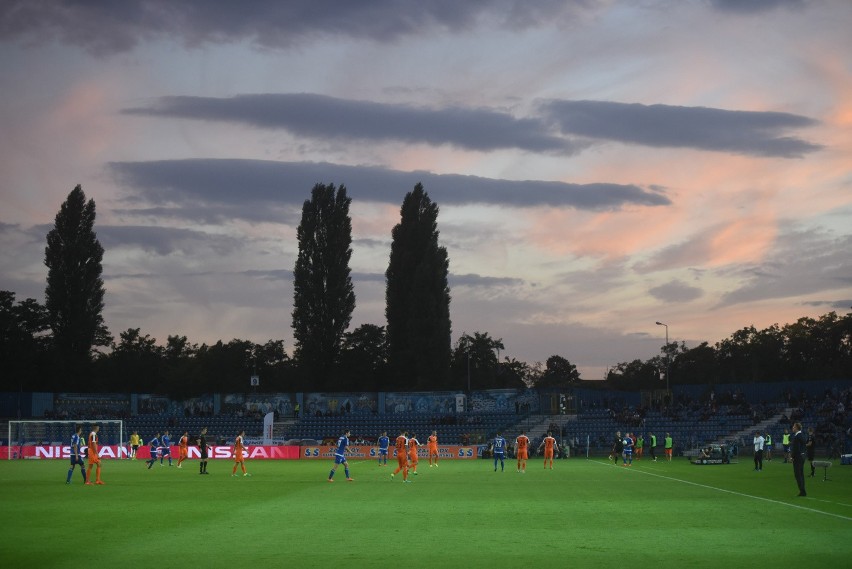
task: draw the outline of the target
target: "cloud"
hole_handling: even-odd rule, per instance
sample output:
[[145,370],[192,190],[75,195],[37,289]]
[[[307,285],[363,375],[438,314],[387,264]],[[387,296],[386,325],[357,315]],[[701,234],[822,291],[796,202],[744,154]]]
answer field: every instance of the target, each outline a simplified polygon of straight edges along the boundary
[[701,107],[631,104],[603,101],[581,100],[551,100],[540,105],[541,112],[558,126],[563,133],[587,137],[655,147],[690,148],[757,156],[795,158],[819,150],[822,146],[797,138],[784,135],[785,131],[813,126],[818,123],[809,117],[779,112],[737,111]]
[[597,3],[592,1],[568,3],[561,0],[549,0],[532,5],[524,0],[493,0],[474,2],[424,2],[416,0],[367,0],[356,2],[345,0],[328,1],[298,0],[283,2],[276,0],[255,0],[249,6],[230,0],[184,0],[180,2],[164,2],[156,0],[124,0],[120,2],[82,2],[71,0],[7,0],[0,4],[0,36],[18,38],[31,43],[57,41],[81,47],[94,54],[107,54],[131,50],[140,42],[162,38],[173,39],[190,46],[213,44],[248,42],[264,48],[288,48],[306,41],[316,41],[318,37],[347,38],[388,43],[407,37],[441,31],[457,34],[474,29],[483,23],[494,22],[503,28],[521,30],[536,24],[571,16]]
[[524,285],[524,279],[505,277],[493,277],[483,276],[476,274],[452,274],[447,278],[451,287],[480,287],[484,288],[503,287],[512,287]]
[[196,252],[202,248],[213,252],[219,255],[229,254],[241,248],[243,244],[243,240],[223,235],[216,235],[201,231],[159,226],[98,226],[97,231],[98,239],[107,250],[122,247],[137,247],[149,252],[153,252],[159,255],[168,255],[178,251],[186,253]]
[[783,234],[769,256],[761,263],[738,266],[733,269],[745,284],[721,296],[720,307],[771,299],[787,298],[836,290],[846,294],[852,287],[852,258],[848,255],[852,247],[852,234],[838,237],[823,231],[792,231]]
[[173,96],[159,98],[152,106],[126,109],[124,114],[236,122],[267,129],[283,129],[295,135],[334,140],[384,140],[437,145],[447,144],[478,151],[488,151],[500,149],[518,149],[535,152],[574,154],[583,146],[550,134],[538,119],[518,119],[509,114],[492,110],[457,107],[433,109],[400,104],[388,104],[344,99],[309,93],[294,94],[263,94],[241,95],[228,98]]
[[777,8],[802,8],[805,4],[804,0],[710,0],[711,5],[718,11],[745,14],[752,14],[761,13],[773,10]]
[[678,279],[666,283],[652,288],[648,292],[654,297],[665,302],[687,302],[695,300],[703,296],[703,292],[701,288],[691,286]]
[[483,204],[513,207],[565,207],[589,210],[610,210],[629,205],[648,206],[665,206],[671,203],[666,196],[632,185],[605,183],[576,184],[552,181],[518,181],[459,175],[441,175],[423,171],[406,172],[371,166],[351,166],[323,163],[225,159],[187,159],[143,162],[113,162],[109,166],[117,181],[131,192],[128,201],[165,207],[186,209],[191,216],[210,207],[232,209],[231,216],[251,219],[261,210],[264,215],[301,206],[316,183],[344,184],[352,199],[398,205],[416,183],[421,182],[432,199],[439,204]]

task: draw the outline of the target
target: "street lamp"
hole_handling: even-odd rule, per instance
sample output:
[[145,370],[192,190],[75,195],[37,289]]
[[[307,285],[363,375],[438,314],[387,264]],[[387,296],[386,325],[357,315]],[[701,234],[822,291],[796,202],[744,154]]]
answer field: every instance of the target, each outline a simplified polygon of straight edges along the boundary
[[668,336],[668,325],[657,320],[656,325],[663,326],[665,327],[666,356],[666,391],[669,392],[670,359],[668,348],[669,341]]

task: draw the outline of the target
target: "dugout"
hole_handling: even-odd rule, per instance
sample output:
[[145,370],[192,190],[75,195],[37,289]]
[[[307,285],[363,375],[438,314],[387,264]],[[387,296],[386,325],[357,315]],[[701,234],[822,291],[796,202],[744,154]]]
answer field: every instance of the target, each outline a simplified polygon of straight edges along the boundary
[[692,460],[692,464],[703,465],[730,464],[730,455],[728,445],[722,444],[712,444],[704,448],[702,453],[700,454]]

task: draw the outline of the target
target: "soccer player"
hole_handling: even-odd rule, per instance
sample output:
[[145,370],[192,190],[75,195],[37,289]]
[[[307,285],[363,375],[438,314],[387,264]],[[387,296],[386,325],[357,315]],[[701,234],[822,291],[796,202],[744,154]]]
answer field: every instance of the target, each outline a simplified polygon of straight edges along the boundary
[[[236,472],[238,464],[240,466],[244,477],[251,475],[246,472],[245,464],[244,449],[244,430],[241,430],[235,439],[233,450],[233,454],[235,462],[232,473],[232,476],[237,476]],[[347,478],[348,476],[348,470],[347,472]]]
[[154,436],[149,442],[150,457],[148,461],[146,461],[147,467],[149,470],[155,464],[157,459],[161,452],[161,448],[160,447],[161,443],[159,438],[160,434],[158,431]]
[[378,460],[379,466],[387,465],[388,452],[389,448],[389,438],[386,431],[381,434],[378,440]]
[[195,443],[199,446],[200,454],[200,467],[199,474],[208,474],[207,470],[208,454],[208,446],[206,437],[207,431],[207,427],[203,427]]
[[667,461],[672,461],[673,445],[673,440],[670,434],[667,431],[664,441],[664,453]]
[[644,440],[643,436],[640,434],[636,436],[635,443],[635,451],[637,460],[641,460],[642,456],[643,456]]
[[168,460],[170,468],[172,465],[172,459],[170,449],[171,440],[169,434],[169,430],[165,429],[163,435],[161,438],[161,442],[162,450],[160,456],[160,465],[163,466],[163,460],[165,456],[168,456]]
[[765,439],[764,446],[765,451],[764,456],[768,462],[772,460],[772,451],[773,443],[771,434],[768,432],[766,432],[764,438]]
[[[432,431],[432,434],[428,437],[427,444],[428,458],[430,467],[438,467],[438,439],[436,431]],[[434,464],[432,463],[434,458]]]
[[655,449],[657,442],[656,436],[652,433],[649,433],[649,447],[650,455],[654,462],[656,462],[656,458]]
[[396,437],[395,444],[396,454],[398,462],[398,466],[391,475],[391,479],[395,477],[395,475],[401,471],[403,474],[403,482],[410,482],[408,479],[408,467],[407,448],[408,440],[406,431],[402,430],[397,438]]
[[96,466],[96,478],[94,484],[103,485],[104,483],[101,479],[101,467],[99,455],[99,448],[98,439],[99,425],[93,425],[88,438],[88,446],[87,448],[89,464],[86,476],[86,485],[92,485],[91,479],[92,481],[91,472],[93,467]]
[[623,462],[622,466],[632,466],[632,459],[634,444],[634,440],[632,434],[628,432],[625,435],[623,443],[623,450],[622,452]]
[[130,437],[131,451],[129,459],[136,459],[136,455],[139,447],[141,443],[140,442],[140,437],[137,431],[133,431]]
[[548,468],[548,459],[550,469],[553,469],[553,460],[555,451],[558,451],[558,445],[555,438],[552,436],[552,432],[548,431],[546,436],[542,441],[539,447],[539,451],[544,446],[544,469]]
[[525,473],[526,465],[528,458],[528,450],[530,442],[529,438],[526,436],[525,431],[522,431],[520,435],[516,438],[515,445],[515,451],[517,458],[517,464],[518,472]]
[[74,433],[71,438],[71,444],[70,467],[67,474],[66,484],[70,484],[74,469],[76,465],[80,465],[80,471],[83,478],[83,482],[86,483],[86,468],[81,451],[82,442],[81,435],[83,426],[77,425]]
[[613,460],[614,464],[617,464],[617,457],[621,455],[623,450],[623,439],[620,431],[617,431],[615,437],[609,458],[609,459]]
[[501,471],[502,473],[504,470],[504,459],[506,444],[506,440],[502,437],[502,433],[498,431],[492,443],[492,448],[494,460],[494,471],[497,472],[497,463],[499,458]]
[[418,447],[420,444],[417,438],[416,439],[416,434],[412,434],[412,435],[408,442],[409,466],[409,471],[413,471],[414,475],[417,475],[417,467],[419,459],[418,454]]
[[179,456],[178,461],[177,468],[182,468],[181,462],[187,459],[188,455],[188,431],[185,431],[179,441]]
[[782,437],[782,445],[784,452],[784,463],[792,462],[790,439],[791,435],[789,429],[785,428]]
[[335,463],[329,474],[328,482],[333,482],[334,475],[339,465],[343,463],[347,482],[355,480],[350,475],[349,466],[346,460],[346,455],[350,443],[349,438],[351,433],[348,429],[338,440],[337,447],[335,454]]

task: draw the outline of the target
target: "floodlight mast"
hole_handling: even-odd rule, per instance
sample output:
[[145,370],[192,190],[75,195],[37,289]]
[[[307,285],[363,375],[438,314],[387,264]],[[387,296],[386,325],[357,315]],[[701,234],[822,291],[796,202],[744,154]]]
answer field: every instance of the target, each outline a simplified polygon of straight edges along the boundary
[[669,343],[668,328],[667,324],[656,320],[656,325],[665,327],[665,339],[666,367],[666,390],[668,393],[669,389],[670,363],[670,359],[668,347]]

